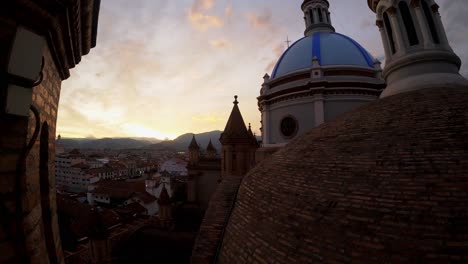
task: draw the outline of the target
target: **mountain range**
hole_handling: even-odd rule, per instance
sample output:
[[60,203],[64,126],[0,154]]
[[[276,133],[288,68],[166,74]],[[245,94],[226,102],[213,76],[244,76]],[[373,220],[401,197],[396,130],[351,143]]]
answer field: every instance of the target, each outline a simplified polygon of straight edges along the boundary
[[[157,149],[155,150],[165,149],[177,151],[186,151],[191,141],[194,134],[192,133],[188,133],[180,136],[173,140],[169,141],[165,141],[155,144],[148,146],[147,149]],[[208,145],[210,140],[211,140],[214,147],[219,151],[221,148],[221,144],[219,140],[221,135],[222,131],[217,130],[215,131],[208,132],[197,134],[195,134],[196,139],[201,149],[206,149],[207,145]]]
[[[128,149],[140,149],[163,150],[182,151],[186,151],[192,139],[193,133],[188,133],[180,136],[173,140],[162,141],[162,140],[151,138],[103,138],[99,139],[93,138],[60,138],[60,144],[66,149],[109,149],[113,150]],[[202,149],[205,149],[211,139],[215,148],[219,150],[221,149],[221,144],[219,140],[222,131],[217,130],[198,134],[195,135],[198,143]]]

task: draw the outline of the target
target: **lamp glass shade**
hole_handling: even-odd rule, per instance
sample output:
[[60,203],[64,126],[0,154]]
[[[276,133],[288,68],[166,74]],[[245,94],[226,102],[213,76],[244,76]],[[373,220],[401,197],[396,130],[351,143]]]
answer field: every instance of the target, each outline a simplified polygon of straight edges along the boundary
[[17,30],[11,51],[10,58],[8,65],[8,73],[14,75],[33,81],[37,79],[41,70],[43,51],[46,44],[44,37],[24,28],[20,26]]

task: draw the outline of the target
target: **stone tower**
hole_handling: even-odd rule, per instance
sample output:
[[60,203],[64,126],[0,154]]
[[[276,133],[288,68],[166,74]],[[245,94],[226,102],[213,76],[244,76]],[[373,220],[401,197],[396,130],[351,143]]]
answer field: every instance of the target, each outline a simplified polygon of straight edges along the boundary
[[238,106],[237,96],[235,96],[234,106],[224,131],[221,135],[220,140],[222,144],[222,169],[221,177],[223,178],[227,176],[243,176],[251,169],[255,159],[255,152],[259,146],[253,142],[254,141],[251,134],[246,127]]
[[217,155],[217,151],[215,147],[213,145],[211,139],[210,140],[210,141],[206,149],[206,158],[209,159],[215,159]]
[[165,186],[164,185],[158,200],[159,210],[159,219],[163,225],[163,226],[167,228],[171,226],[172,222],[172,203],[169,195],[167,190]]
[[380,31],[386,57],[386,65],[383,73],[388,85],[381,95],[382,98],[404,92],[436,87],[465,87],[468,83],[459,73],[461,62],[450,46],[438,11],[439,7],[434,0],[389,0],[385,1],[377,0],[368,0],[368,5],[377,15],[377,25]]
[[196,140],[195,135],[193,135],[191,142],[189,146],[189,165],[193,166],[197,165],[200,159],[201,154],[200,152],[200,148]]
[[96,44],[98,17],[100,0],[78,1],[57,1],[53,0],[33,1],[23,1],[11,0],[3,3],[0,12],[1,19],[0,26],[0,91],[0,194],[0,257],[0,263],[64,263],[60,240],[56,207],[56,196],[54,168],[56,128],[56,123],[61,83],[70,76],[69,69],[74,67]]
[[330,6],[328,0],[305,0],[301,6],[302,10],[304,13],[304,18],[306,26],[305,36],[309,36],[316,32],[320,31],[325,32],[336,32],[331,22],[329,8]]

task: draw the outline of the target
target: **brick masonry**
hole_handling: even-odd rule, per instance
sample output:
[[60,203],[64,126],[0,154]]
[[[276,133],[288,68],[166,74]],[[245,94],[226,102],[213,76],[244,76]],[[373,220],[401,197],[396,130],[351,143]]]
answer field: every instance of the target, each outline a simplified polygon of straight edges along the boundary
[[[27,158],[25,167],[24,188],[22,195],[22,206],[24,217],[23,224],[28,253],[36,259],[48,259],[47,255],[39,255],[42,253],[47,254],[46,245],[46,237],[44,233],[43,210],[41,206],[40,161],[40,136]],[[61,83],[61,79],[52,60],[49,50],[47,48],[44,53],[45,63],[43,83],[33,89],[33,104],[38,110],[40,114],[41,125],[40,129],[47,123],[48,135],[48,145],[48,161],[46,165],[48,173],[47,178],[48,186],[41,186],[49,190],[49,200],[55,201],[55,181],[54,168],[55,134],[56,120]],[[3,128],[1,134],[1,141],[2,151],[7,152],[7,158],[2,158],[1,171],[2,191],[10,199],[1,199],[13,205],[17,194],[14,191],[17,161],[22,149],[34,134],[36,120],[32,112],[28,119],[11,119],[8,125]],[[52,234],[46,236],[55,241],[51,244],[56,246],[55,250],[58,254],[56,258],[63,261],[60,244],[56,211],[56,203],[50,203],[49,214],[50,221],[49,226],[57,225]],[[14,212],[15,207],[11,206],[9,211]],[[12,243],[2,239],[6,243]]]
[[[61,247],[56,210],[54,163],[56,122],[62,80],[69,76],[69,68],[74,67],[89,50],[96,45],[97,22],[100,0],[58,2],[53,0],[33,1],[11,0],[1,6],[0,13],[0,67],[5,71],[17,26],[21,25],[39,34],[43,35],[47,43],[43,55],[45,62],[43,71],[44,79],[40,85],[33,88],[32,103],[38,110],[41,124],[36,129],[36,119],[32,113],[27,117],[7,116],[0,112],[0,263],[63,263],[63,255]],[[39,136],[25,161],[20,158],[26,146],[30,141],[35,130],[40,131]],[[0,76],[0,99],[4,99],[4,93],[8,84],[3,71]]]
[[[371,103],[320,127],[297,139],[265,161],[261,163],[244,178],[222,242],[222,247],[217,262],[222,263],[468,263],[468,89],[447,88],[418,91],[394,96]],[[208,230],[202,230],[208,238],[216,239],[226,212],[215,211],[205,217],[204,223],[211,223]],[[223,207],[224,201],[232,198],[216,195],[210,207],[226,210],[227,204]],[[199,240],[196,247],[212,249],[212,244],[204,244]]]

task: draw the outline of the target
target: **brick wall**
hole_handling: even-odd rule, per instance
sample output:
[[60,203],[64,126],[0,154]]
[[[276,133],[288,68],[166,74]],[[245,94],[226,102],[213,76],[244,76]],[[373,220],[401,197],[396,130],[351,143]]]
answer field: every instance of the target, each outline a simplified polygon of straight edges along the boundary
[[[37,108],[40,114],[40,128],[44,129],[27,158],[21,169],[23,175],[18,177],[17,172],[17,164],[22,151],[31,138],[36,128],[36,120],[33,114],[28,118],[1,116],[0,121],[0,193],[6,209],[2,213],[1,218],[11,220],[3,223],[0,227],[0,262],[2,263],[17,257],[18,252],[15,251],[15,240],[23,238],[26,245],[27,255],[36,262],[46,263],[49,258],[54,262],[63,262],[63,258],[60,243],[56,211],[54,165],[56,120],[61,84],[61,80],[48,48],[44,52],[45,63],[43,83],[33,89],[33,103]],[[22,234],[11,228],[10,223],[15,222],[20,224],[14,216],[17,208],[16,199],[21,199],[21,212],[23,216],[22,229]],[[20,179],[23,187],[19,193],[15,188],[15,179]],[[2,47],[2,56],[4,53],[4,47]]]

